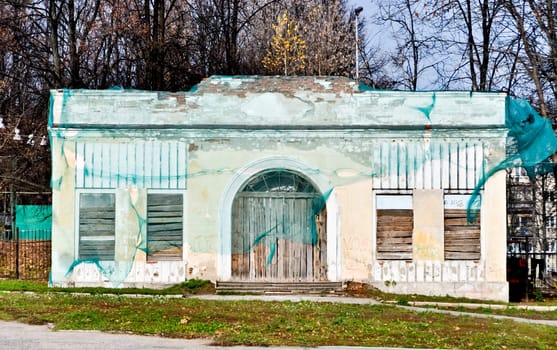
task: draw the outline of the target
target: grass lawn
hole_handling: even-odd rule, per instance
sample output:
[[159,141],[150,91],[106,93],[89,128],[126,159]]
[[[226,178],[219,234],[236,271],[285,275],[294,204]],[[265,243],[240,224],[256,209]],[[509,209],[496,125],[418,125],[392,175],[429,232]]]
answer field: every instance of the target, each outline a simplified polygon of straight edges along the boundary
[[[99,294],[104,290],[96,288],[79,295],[50,290],[31,284],[26,289],[35,289],[35,293],[15,292],[0,292],[0,320],[15,320],[35,324],[54,323],[56,329],[73,329],[127,332],[185,338],[211,338],[217,345],[282,345],[303,346],[334,345],[482,349],[557,349],[557,327],[534,325],[491,319],[445,315],[432,312],[416,312],[402,309],[394,305],[354,305],[308,302],[224,301],[191,298],[169,298],[152,296],[136,297]],[[187,294],[195,293],[208,286],[194,282],[195,288],[187,284],[175,287],[174,292],[187,290]],[[0,281],[0,290],[21,290],[26,288],[16,288],[18,282]]]

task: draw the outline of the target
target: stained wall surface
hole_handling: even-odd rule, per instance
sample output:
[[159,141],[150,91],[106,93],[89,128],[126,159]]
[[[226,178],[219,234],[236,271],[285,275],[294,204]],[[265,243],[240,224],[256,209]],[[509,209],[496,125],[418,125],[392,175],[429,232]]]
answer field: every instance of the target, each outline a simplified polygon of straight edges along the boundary
[[[327,281],[355,280],[370,283],[382,289],[395,292],[462,296],[502,300],[508,299],[505,256],[505,178],[499,172],[483,182],[490,169],[505,159],[507,95],[495,93],[363,91],[354,81],[342,78],[296,77],[210,77],[191,92],[171,93],[118,90],[52,90],[50,129],[53,165],[53,240],[52,285],[156,286],[177,283],[192,278],[227,280],[234,279],[232,257],[244,252],[233,251],[232,239],[233,203],[238,193],[256,174],[286,170],[302,175],[317,189],[326,210],[326,231],[319,239],[327,242],[323,255]],[[451,194],[472,198],[473,191],[479,195],[473,206],[481,214],[480,259],[446,261],[444,253],[444,196]],[[411,195],[414,216],[410,242],[412,249],[412,259],[378,259],[378,196]],[[148,194],[176,195],[183,198],[180,247],[159,248],[174,254],[168,259],[154,259]],[[79,215],[89,194],[114,195],[114,218],[102,219],[114,226],[113,232],[87,236],[86,230],[97,230],[97,226],[83,226],[84,218]],[[114,246],[114,260],[79,257],[84,242],[103,242],[98,246]],[[282,227],[275,239],[307,245],[306,238],[288,236],[288,227]],[[265,237],[266,260],[273,264],[277,245]]]

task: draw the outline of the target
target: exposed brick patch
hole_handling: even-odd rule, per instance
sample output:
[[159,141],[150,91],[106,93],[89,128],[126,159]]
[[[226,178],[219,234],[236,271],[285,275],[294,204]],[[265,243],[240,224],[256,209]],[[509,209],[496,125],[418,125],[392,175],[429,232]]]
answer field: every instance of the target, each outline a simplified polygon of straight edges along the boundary
[[292,95],[298,92],[309,91],[316,93],[350,94],[358,91],[358,85],[355,81],[345,77],[284,76],[245,76],[223,77],[215,76],[207,79],[200,83],[195,94],[204,94],[211,93],[229,95],[237,95],[243,97],[247,93],[262,93],[271,92],[282,93],[288,95]]

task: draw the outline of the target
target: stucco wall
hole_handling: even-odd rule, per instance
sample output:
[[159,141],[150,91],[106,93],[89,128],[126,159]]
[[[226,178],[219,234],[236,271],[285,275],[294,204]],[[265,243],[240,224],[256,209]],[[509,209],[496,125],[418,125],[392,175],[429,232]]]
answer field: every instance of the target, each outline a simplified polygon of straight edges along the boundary
[[506,279],[506,185],[505,172],[501,171],[489,179],[482,194],[481,205],[481,259],[476,261],[445,261],[442,255],[443,212],[442,191],[414,191],[414,198],[416,227],[414,233],[414,255],[412,261],[375,261],[372,276],[372,285],[382,290],[393,293],[451,296],[504,301],[508,301],[508,285]]
[[[503,158],[505,143],[505,96],[501,94],[372,92],[359,92],[352,82],[302,79],[300,84],[290,80],[273,80],[269,91],[259,91],[261,79],[209,79],[197,92],[172,94],[147,92],[106,91],[54,91],[50,126],[53,161],[53,285],[159,285],[177,283],[189,278],[230,279],[231,206],[236,194],[251,176],[268,169],[289,169],[308,179],[324,197],[327,207],[327,278],[332,281],[355,280],[373,283],[383,289],[408,293],[445,294],[505,300],[505,215],[504,176],[498,174],[489,180],[482,193],[482,261],[443,261],[443,218],[432,214],[443,209],[444,185],[470,192],[476,180]],[[151,181],[146,176],[156,166],[155,171],[174,180],[172,190],[184,194],[184,252],[182,261],[149,262],[145,254],[146,197]],[[374,251],[374,191],[399,183],[402,177],[415,198],[414,261],[377,261]],[[105,190],[116,193],[116,262],[81,261],[77,260],[76,197],[79,191],[95,190],[95,181],[85,181],[93,172]],[[163,158],[165,149],[176,150],[171,162],[136,161],[143,177],[139,182],[125,180],[114,170],[119,160],[127,160],[126,171],[132,171],[135,165],[128,160],[143,152],[129,149],[135,145],[154,148]],[[74,155],[92,145],[105,142],[101,148],[109,156],[114,149],[121,158],[100,165]],[[459,169],[458,158],[463,154],[481,158],[462,167],[473,177],[460,188],[444,178]],[[414,181],[418,176],[437,176],[435,181]],[[471,153],[465,153],[469,139],[475,145]],[[102,181],[101,176],[115,176],[119,181]],[[108,115],[114,116],[107,123],[99,124]],[[397,154],[380,154],[384,151],[396,150]],[[435,166],[446,169],[435,175]],[[76,178],[80,179],[80,188],[76,188]],[[385,167],[384,158],[393,164]],[[404,167],[394,164],[404,160]]]

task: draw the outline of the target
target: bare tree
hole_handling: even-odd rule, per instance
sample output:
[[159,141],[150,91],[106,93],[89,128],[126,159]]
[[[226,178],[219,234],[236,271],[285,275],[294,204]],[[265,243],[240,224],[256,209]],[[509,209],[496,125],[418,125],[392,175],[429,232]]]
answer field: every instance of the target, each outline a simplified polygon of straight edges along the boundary
[[[272,24],[281,12],[287,11],[299,24],[306,42],[313,54],[302,74],[348,75],[353,68],[350,20],[346,10],[345,0],[310,0],[302,2],[291,0],[0,0],[0,156],[15,160],[16,168],[1,165],[0,170],[0,190],[17,183],[20,188],[45,190],[49,188],[50,153],[47,147],[40,147],[41,137],[47,135],[47,115],[50,89],[65,88],[87,88],[102,89],[117,85],[126,88],[162,90],[187,90],[205,77],[215,74],[261,74],[265,72],[262,61],[273,36]],[[16,128],[23,139],[17,141]]]
[[516,0],[506,0],[505,5],[513,19],[522,43],[523,49],[519,56],[519,60],[535,87],[536,98],[534,100],[543,116],[555,118],[555,112],[550,112],[549,105],[554,105],[557,98],[557,39],[556,6],[554,2],[550,1]]
[[391,55],[391,62],[395,70],[394,74],[398,87],[411,90],[416,90],[420,85],[420,81],[425,74],[435,74],[433,69],[438,61],[434,52],[437,39],[434,37],[432,29],[426,20],[427,16],[423,4],[410,0],[398,1],[391,0],[387,1],[376,1],[379,11],[375,20],[376,24],[382,26],[386,26],[392,28],[393,35],[396,42]]

